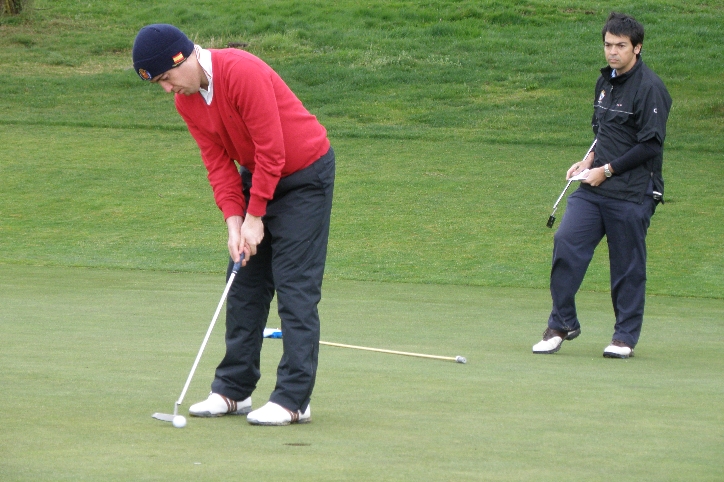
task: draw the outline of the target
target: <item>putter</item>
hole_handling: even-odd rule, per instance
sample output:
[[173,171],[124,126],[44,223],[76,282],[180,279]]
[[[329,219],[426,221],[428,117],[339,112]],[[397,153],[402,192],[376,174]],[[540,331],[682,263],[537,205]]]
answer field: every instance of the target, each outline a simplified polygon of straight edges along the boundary
[[229,291],[244,258],[243,252],[240,261],[234,264],[232,271],[221,298],[197,355],[182,391],[174,406],[173,414],[161,413],[154,413],[152,417],[159,420],[169,422],[173,422],[174,417],[178,415],[178,406],[182,403],[201,357],[211,334],[222,307],[227,297]]
[[[554,224],[555,220],[555,213],[560,202],[569,187],[573,181],[573,179],[569,179],[563,191],[560,195],[555,203],[551,214],[548,219],[547,224],[547,228],[552,228]],[[597,141],[595,138],[592,144],[584,156],[582,160],[585,160],[593,149]]]

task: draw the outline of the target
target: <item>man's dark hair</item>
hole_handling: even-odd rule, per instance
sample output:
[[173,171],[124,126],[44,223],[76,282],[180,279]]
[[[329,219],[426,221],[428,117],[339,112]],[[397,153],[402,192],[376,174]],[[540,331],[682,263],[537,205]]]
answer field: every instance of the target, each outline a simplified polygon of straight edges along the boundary
[[605,36],[607,32],[617,36],[628,36],[633,46],[643,44],[644,38],[644,27],[632,17],[627,15],[615,12],[611,12],[602,31],[602,36],[605,42]]

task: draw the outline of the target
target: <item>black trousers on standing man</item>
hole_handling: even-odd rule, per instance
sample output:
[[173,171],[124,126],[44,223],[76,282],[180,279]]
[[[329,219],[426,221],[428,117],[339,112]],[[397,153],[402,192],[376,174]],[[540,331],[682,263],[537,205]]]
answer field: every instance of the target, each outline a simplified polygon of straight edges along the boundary
[[[227,297],[226,336],[226,354],[216,370],[212,391],[236,400],[243,400],[252,394],[260,377],[260,354],[271,301],[276,293],[283,338],[283,354],[277,369],[277,383],[269,400],[291,410],[304,412],[308,406],[315,383],[318,361],[320,326],[317,306],[321,298],[321,289],[327,250],[335,171],[335,157],[332,148],[326,154],[309,166],[280,180],[264,217],[264,238],[257,248],[257,253],[248,260],[247,265],[239,270]],[[242,168],[242,180],[247,203],[251,182],[251,174]],[[230,276],[234,261],[230,261],[226,277]]]
[[555,235],[550,284],[553,305],[548,324],[549,328],[564,332],[573,331],[580,328],[575,302],[576,295],[598,244],[606,235],[609,251],[612,302],[616,318],[613,339],[621,341],[633,348],[638,342],[643,321],[646,281],[646,236],[656,204],[652,196],[646,194],[642,204],[608,197],[580,188],[568,197],[565,214]]

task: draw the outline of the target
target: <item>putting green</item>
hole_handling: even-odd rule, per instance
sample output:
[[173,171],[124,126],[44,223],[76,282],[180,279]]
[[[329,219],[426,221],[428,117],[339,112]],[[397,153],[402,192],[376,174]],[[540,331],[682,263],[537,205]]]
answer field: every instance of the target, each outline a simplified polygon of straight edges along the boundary
[[[606,293],[582,293],[578,300],[584,333],[554,356],[535,356],[529,350],[544,328],[549,302],[546,290],[537,290],[327,281],[321,306],[322,340],[389,349],[469,358],[465,364],[321,346],[318,380],[312,404],[312,424],[282,428],[251,427],[242,418],[190,419],[183,430],[151,418],[151,413],[172,411],[223,289],[223,274],[212,275],[0,265],[0,386],[0,480],[221,480],[233,477],[256,480],[712,480],[722,477],[724,386],[721,343],[724,333],[724,300],[649,297],[643,336],[632,360],[609,360],[600,356],[613,328],[610,302]],[[205,397],[223,346],[223,323],[217,325],[181,410]],[[266,340],[262,356],[262,378],[253,399],[255,408],[264,403],[273,388],[275,367],[281,353],[280,340]],[[268,326],[279,326],[274,316]]]

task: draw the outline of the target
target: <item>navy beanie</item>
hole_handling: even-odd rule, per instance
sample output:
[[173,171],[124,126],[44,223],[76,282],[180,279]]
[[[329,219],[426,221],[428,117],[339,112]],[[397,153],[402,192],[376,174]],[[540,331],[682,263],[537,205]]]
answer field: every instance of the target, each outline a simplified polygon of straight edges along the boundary
[[133,62],[136,73],[144,80],[149,80],[175,67],[188,58],[194,49],[194,43],[182,32],[177,28],[168,24],[154,24],[143,27],[136,36],[133,48]]

